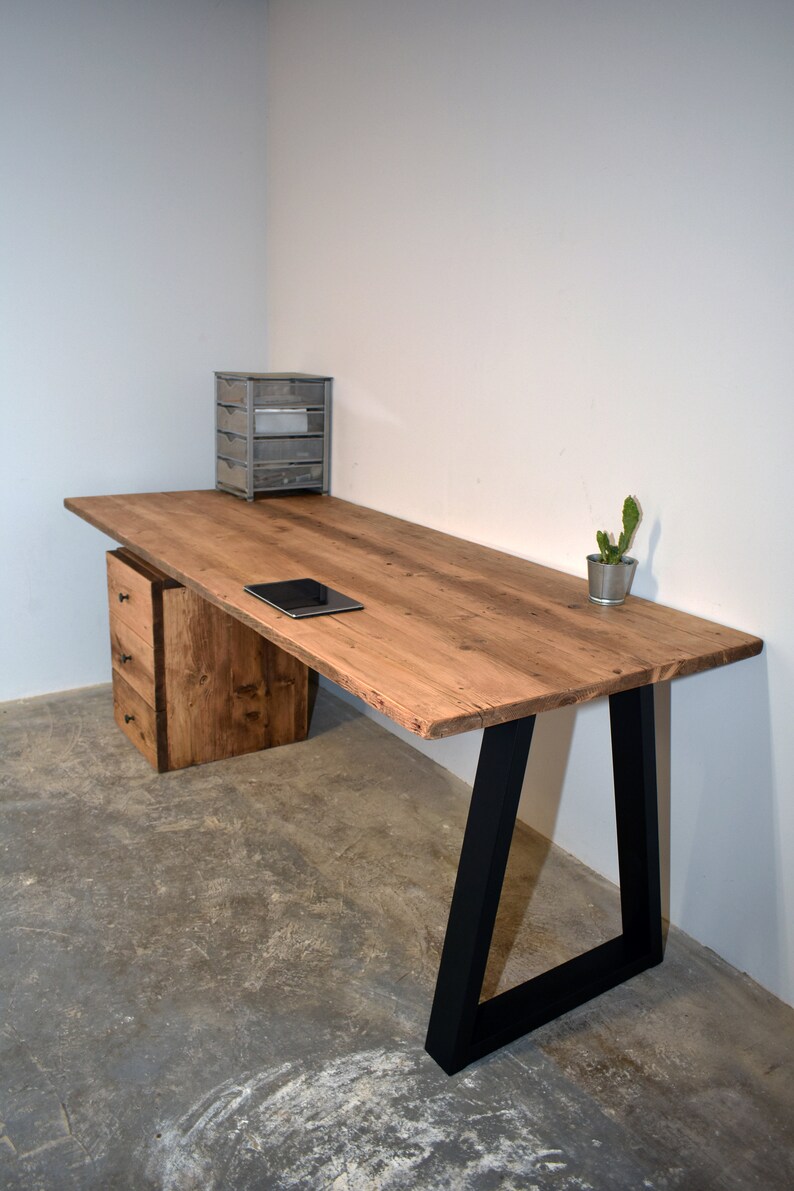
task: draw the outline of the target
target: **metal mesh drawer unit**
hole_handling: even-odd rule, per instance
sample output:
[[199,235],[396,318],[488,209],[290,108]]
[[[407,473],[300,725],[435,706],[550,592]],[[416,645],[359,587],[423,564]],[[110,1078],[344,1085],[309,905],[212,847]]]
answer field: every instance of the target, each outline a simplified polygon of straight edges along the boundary
[[216,393],[216,487],[250,500],[258,493],[292,490],[310,490],[327,493],[329,487],[331,399],[332,378],[298,373],[251,374],[218,371],[215,375]]

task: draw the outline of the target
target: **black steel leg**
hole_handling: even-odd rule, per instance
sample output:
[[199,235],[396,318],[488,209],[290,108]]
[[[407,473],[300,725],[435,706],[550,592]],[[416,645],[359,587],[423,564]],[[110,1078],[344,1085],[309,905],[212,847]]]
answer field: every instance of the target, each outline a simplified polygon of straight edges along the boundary
[[479,1000],[534,726],[535,716],[485,729],[474,785],[427,1035],[426,1050],[450,1075],[471,1062],[471,1044],[477,1021]]
[[642,967],[649,967],[662,961],[663,951],[660,880],[653,687],[647,686],[610,696],[610,709],[623,941],[626,952],[649,960]]
[[485,1002],[479,1001],[534,725],[534,716],[485,729],[426,1039],[426,1049],[448,1075],[662,960],[662,948],[653,692],[649,686],[610,696],[610,709],[623,934]]

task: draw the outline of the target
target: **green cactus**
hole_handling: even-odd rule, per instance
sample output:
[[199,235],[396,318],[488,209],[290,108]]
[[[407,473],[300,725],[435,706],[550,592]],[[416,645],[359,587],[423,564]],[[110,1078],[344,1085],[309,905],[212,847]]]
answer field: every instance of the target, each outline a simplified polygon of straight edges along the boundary
[[627,496],[623,504],[622,517],[623,528],[616,545],[612,543],[608,534],[604,531],[597,531],[597,542],[602,562],[606,564],[615,565],[620,562],[624,554],[628,550],[633,536],[640,520],[640,511],[636,501],[632,496]]

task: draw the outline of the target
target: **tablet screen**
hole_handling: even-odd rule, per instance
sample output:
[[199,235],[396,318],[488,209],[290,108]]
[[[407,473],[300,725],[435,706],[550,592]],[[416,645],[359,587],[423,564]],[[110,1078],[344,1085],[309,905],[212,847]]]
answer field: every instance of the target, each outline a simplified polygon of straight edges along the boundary
[[296,580],[246,585],[244,590],[279,610],[294,618],[331,614],[362,609],[363,604],[313,579],[304,578]]

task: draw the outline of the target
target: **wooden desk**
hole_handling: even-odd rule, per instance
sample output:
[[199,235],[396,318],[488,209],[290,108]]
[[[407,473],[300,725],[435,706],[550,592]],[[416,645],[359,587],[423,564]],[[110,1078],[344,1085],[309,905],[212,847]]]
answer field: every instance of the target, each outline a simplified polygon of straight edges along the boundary
[[[426,1044],[441,1066],[450,1073],[662,959],[653,706],[654,683],[726,664],[760,653],[760,639],[632,596],[623,607],[609,608],[589,604],[584,580],[333,498],[314,495],[281,497],[247,504],[217,490],[66,499],[66,507],[202,597],[419,736],[437,738],[477,728],[485,729]],[[623,932],[618,938],[480,1005],[479,998],[536,713],[605,696],[610,697]],[[363,601],[363,611],[296,622],[243,592],[245,583],[298,578],[308,575]]]

